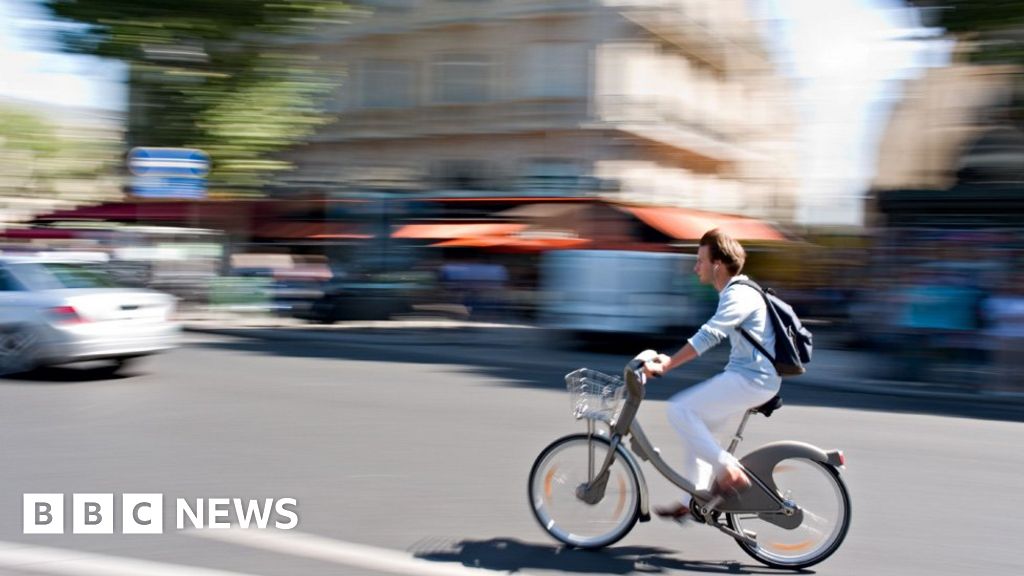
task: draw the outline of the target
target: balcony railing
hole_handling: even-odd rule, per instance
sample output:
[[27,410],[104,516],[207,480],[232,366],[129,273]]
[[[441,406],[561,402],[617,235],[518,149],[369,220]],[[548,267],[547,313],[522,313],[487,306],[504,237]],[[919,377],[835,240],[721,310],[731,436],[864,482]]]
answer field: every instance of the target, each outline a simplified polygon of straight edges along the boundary
[[642,137],[719,162],[727,162],[751,157],[751,153],[743,144],[747,134],[753,132],[737,122],[716,121],[695,111],[689,112],[657,98],[646,98],[634,96],[609,96],[598,97],[595,103],[596,125],[621,129]]

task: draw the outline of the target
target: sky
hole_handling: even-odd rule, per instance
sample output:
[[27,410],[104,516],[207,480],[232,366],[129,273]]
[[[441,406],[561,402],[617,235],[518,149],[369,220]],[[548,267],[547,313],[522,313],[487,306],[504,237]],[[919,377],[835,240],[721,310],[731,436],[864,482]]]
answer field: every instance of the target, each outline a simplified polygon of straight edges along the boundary
[[127,94],[122,79],[125,73],[122,65],[94,58],[59,53],[53,38],[39,32],[39,28],[47,26],[45,10],[32,0],[0,0],[0,98],[6,97],[67,106],[121,110],[125,109]]
[[[792,79],[801,124],[799,150],[802,168],[798,222],[809,224],[859,225],[863,218],[863,197],[875,168],[875,150],[893,103],[900,96],[900,81],[920,74],[924,66],[944,64],[949,47],[945,42],[920,40],[929,34],[900,0],[747,0],[765,22],[765,30],[785,74]],[[68,106],[124,110],[127,99],[123,66],[93,58],[58,53],[53,39],[38,30],[47,25],[44,12],[34,0],[0,0],[0,95]]]
[[917,77],[928,67],[948,63],[950,43],[929,37],[938,35],[939,30],[923,28],[916,12],[897,0],[759,0],[761,4],[756,6],[763,18],[774,18],[776,50],[784,72],[792,79],[798,113],[801,118],[799,153],[803,170],[800,194],[802,199],[797,221],[809,224],[858,225],[863,221],[863,198],[875,169],[877,148],[893,105],[901,95],[901,81]]

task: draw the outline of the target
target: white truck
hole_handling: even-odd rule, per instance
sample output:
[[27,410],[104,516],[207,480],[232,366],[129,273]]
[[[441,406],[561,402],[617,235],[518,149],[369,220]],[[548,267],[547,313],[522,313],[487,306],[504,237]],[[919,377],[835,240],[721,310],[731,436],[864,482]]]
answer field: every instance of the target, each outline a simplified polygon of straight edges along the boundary
[[630,333],[651,335],[668,334],[699,326],[711,316],[717,303],[717,296],[713,289],[699,284],[693,271],[696,255],[655,252],[597,250],[550,251],[543,256],[539,278],[542,291],[539,321],[543,326],[579,333]]

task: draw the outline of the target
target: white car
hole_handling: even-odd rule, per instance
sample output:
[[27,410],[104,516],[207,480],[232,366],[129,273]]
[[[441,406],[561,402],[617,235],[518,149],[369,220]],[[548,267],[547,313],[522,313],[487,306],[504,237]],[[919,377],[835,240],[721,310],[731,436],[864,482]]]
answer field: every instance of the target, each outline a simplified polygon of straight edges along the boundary
[[118,370],[133,359],[167,350],[175,346],[178,339],[179,325],[171,319],[175,309],[175,300],[172,296],[151,290],[117,287],[103,272],[101,266],[94,262],[27,257],[2,256],[0,260],[0,374],[24,372],[37,367],[95,360],[110,360],[112,370]]

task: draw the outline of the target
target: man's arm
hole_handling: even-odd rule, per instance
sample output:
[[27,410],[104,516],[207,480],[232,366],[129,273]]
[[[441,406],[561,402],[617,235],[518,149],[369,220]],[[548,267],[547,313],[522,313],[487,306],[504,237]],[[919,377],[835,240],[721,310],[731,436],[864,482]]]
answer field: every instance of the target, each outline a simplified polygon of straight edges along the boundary
[[678,352],[671,357],[665,368],[666,372],[684,364],[698,357],[698,352],[688,341]]
[[682,365],[692,360],[699,355],[696,350],[689,342],[674,355],[670,357],[664,354],[659,354],[658,357],[645,363],[645,370],[649,376],[659,376],[665,374],[670,370]]
[[753,313],[757,306],[762,304],[761,296],[753,289],[737,290],[735,286],[730,286],[721,293],[719,304],[715,313],[688,341],[699,356],[720,343],[727,338],[728,331],[734,329]]

